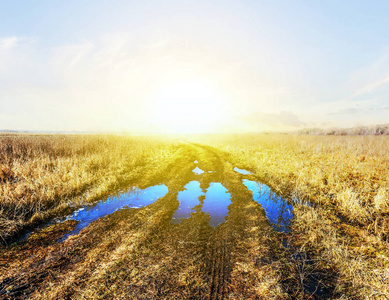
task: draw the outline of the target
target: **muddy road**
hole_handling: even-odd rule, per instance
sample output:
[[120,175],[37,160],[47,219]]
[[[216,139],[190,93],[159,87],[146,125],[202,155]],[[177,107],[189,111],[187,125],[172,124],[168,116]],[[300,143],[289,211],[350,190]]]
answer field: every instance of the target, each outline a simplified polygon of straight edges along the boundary
[[[27,240],[2,249],[0,255],[0,299],[175,299],[325,299],[317,285],[307,289],[301,279],[298,260],[290,247],[284,244],[292,215],[292,205],[285,201],[280,204],[274,201],[266,207],[264,199],[259,193],[256,176],[231,164],[212,148],[194,144],[183,143],[175,161],[163,170],[146,170],[136,184],[137,188],[115,195],[96,204],[81,208],[60,222],[56,222],[30,235]],[[278,197],[267,188],[263,193],[269,196]],[[313,279],[311,285],[321,280]]]

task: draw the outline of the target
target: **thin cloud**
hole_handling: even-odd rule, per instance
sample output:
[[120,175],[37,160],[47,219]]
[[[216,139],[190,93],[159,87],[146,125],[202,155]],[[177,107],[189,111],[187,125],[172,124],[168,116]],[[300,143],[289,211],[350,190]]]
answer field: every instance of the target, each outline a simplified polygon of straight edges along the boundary
[[57,67],[67,68],[71,68],[75,66],[93,50],[94,44],[90,42],[86,41],[80,44],[59,47],[57,51],[57,55],[55,57],[55,63]]
[[22,37],[12,36],[10,37],[0,37],[0,75],[2,73],[6,75],[6,78],[10,77],[10,73],[14,73],[17,68],[21,65],[21,71],[26,70],[26,66],[30,63],[29,55],[30,55],[31,46],[34,44],[35,40],[34,38],[28,38]]
[[16,36],[12,37],[0,38],[0,50],[6,50],[10,49],[16,45],[20,39],[20,38],[17,37]]
[[360,109],[352,108],[345,108],[347,109],[343,109],[336,111],[338,112],[333,112],[327,114],[329,115],[338,115],[351,114],[355,114],[360,112],[361,111]]
[[277,130],[278,129],[284,129],[288,128],[292,129],[294,128],[298,128],[305,125],[305,123],[299,119],[299,117],[292,112],[288,111],[282,111],[279,113],[270,113],[254,112],[245,116],[239,118],[240,120],[245,122],[249,124],[254,128],[262,129],[264,128]]
[[389,106],[385,105],[384,106],[370,107],[359,108],[351,107],[343,109],[341,109],[335,112],[331,112],[326,115],[349,115],[361,113],[369,113],[386,110],[389,110]]
[[9,37],[0,37],[0,56],[2,52],[9,51],[21,46],[28,46],[34,44],[35,41],[36,43],[36,38],[32,37],[24,37],[13,36]]
[[389,75],[384,78],[375,82],[368,84],[363,87],[355,92],[351,97],[352,98],[354,98],[363,95],[368,94],[372,92],[389,83]]
[[20,39],[17,37],[7,37],[5,38],[0,38],[0,71],[2,71],[2,69],[5,69],[5,66],[10,59],[10,57],[12,50],[17,44]]

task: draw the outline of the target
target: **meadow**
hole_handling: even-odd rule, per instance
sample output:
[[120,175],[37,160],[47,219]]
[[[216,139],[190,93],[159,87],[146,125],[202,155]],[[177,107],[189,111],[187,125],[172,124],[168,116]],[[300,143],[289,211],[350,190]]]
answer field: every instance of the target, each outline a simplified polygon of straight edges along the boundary
[[224,153],[225,157],[238,165],[245,166],[254,171],[262,180],[287,197],[300,199],[318,205],[312,206],[296,206],[294,210],[293,230],[291,238],[301,251],[313,252],[315,267],[306,272],[313,272],[318,267],[333,271],[336,276],[336,289],[352,298],[385,299],[389,297],[389,250],[388,246],[389,236],[389,138],[385,136],[329,136],[267,134],[263,135],[239,135],[211,136],[196,138]]
[[[273,134],[242,135],[199,135],[172,137],[65,135],[0,135],[1,172],[0,177],[0,232],[3,244],[0,254],[0,299],[17,299],[27,297],[34,299],[188,299],[389,299],[389,154],[389,136],[324,136]],[[76,221],[70,220],[34,230],[50,219],[67,215],[82,206],[121,192],[131,186],[145,188],[157,184],[167,185],[169,193],[146,207],[119,210],[92,223],[78,234],[58,244],[58,239],[76,226]],[[189,216],[178,223],[171,221],[179,206],[178,195],[187,188],[187,184],[196,180],[203,191],[210,189],[213,183],[220,182],[228,190],[231,202],[224,222],[216,226],[210,224],[210,216],[202,207],[207,200],[205,195]],[[252,200],[252,193],[241,183],[245,178],[267,184],[275,193],[293,205],[293,216],[290,231],[278,232],[270,225],[262,207]],[[33,234],[25,241],[13,243],[25,230],[33,230]],[[250,175],[241,175],[235,171],[235,167],[251,171]],[[198,166],[205,174],[198,175],[191,171]]]
[[0,239],[3,243],[8,243],[26,229],[32,229],[43,222],[55,217],[69,213],[73,207],[77,207],[84,203],[92,202],[126,186],[143,175],[146,169],[154,169],[162,167],[162,161],[172,157],[176,150],[174,143],[168,143],[158,138],[79,135],[10,135],[2,134],[0,138]]

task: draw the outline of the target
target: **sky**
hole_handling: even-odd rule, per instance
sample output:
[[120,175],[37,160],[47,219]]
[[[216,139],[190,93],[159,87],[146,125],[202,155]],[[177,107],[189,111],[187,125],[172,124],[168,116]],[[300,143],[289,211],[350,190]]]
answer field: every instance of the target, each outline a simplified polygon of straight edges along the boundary
[[200,1],[129,1],[110,0],[26,1],[1,0],[0,6],[0,129],[54,131],[107,131],[140,133],[189,132],[248,132],[278,130],[292,130],[316,127],[348,127],[389,123],[389,5],[389,1],[260,1]]

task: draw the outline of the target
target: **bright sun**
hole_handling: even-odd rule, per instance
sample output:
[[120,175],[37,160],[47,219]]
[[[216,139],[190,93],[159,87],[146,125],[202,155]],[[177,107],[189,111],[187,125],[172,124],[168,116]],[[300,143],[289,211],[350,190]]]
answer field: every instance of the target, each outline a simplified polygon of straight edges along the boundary
[[154,99],[154,113],[153,117],[155,122],[162,127],[159,129],[172,133],[200,133],[209,132],[220,129],[221,123],[225,117],[224,110],[221,100],[221,96],[217,90],[208,85],[198,81],[193,80],[187,81],[175,82],[165,86],[156,93]]

